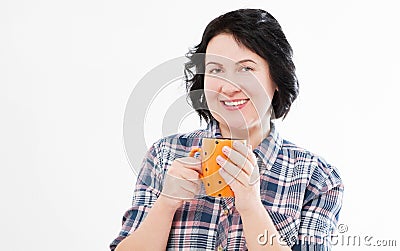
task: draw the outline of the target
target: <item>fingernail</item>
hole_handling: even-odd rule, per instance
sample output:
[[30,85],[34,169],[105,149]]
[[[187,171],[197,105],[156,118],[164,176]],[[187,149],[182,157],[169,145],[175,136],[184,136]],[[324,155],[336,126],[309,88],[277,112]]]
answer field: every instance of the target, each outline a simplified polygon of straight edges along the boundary
[[219,155],[218,155],[216,159],[218,163],[222,163],[224,160],[224,158]]
[[240,144],[238,141],[234,141],[233,144],[234,147],[239,147],[239,143]]
[[226,154],[227,155],[228,154],[230,150],[229,147],[225,146],[222,148],[222,152]]

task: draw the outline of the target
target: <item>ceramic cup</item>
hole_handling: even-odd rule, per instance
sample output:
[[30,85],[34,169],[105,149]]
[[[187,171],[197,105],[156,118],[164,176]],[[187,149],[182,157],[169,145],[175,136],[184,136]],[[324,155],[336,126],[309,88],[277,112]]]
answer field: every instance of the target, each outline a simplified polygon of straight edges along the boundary
[[204,185],[207,196],[220,197],[234,197],[234,194],[230,187],[221,176],[218,171],[220,167],[216,161],[216,157],[219,155],[226,158],[222,151],[223,146],[228,146],[232,148],[235,141],[239,141],[246,144],[246,140],[241,139],[219,138],[203,138],[201,148],[196,148],[191,150],[190,155],[192,157],[199,153],[201,161],[202,170],[202,174],[200,176]]

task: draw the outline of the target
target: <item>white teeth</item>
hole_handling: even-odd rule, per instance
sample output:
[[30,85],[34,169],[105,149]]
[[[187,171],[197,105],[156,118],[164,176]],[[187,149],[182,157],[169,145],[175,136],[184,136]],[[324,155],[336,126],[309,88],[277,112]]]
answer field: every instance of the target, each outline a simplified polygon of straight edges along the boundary
[[224,104],[228,106],[236,106],[241,105],[247,102],[247,100],[239,100],[241,101],[236,101],[232,102],[228,101],[224,101]]

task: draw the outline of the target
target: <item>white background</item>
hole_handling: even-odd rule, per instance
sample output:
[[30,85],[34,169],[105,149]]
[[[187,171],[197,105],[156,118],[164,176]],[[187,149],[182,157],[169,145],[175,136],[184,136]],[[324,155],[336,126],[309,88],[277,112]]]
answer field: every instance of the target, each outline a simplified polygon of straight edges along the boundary
[[[125,105],[136,83],[154,67],[170,59],[184,55],[188,49],[199,42],[203,31],[208,22],[219,15],[238,8],[253,7],[266,9],[277,18],[294,50],[295,61],[300,82],[300,95],[287,119],[279,125],[281,133],[287,139],[323,156],[340,170],[345,183],[345,196],[340,221],[349,227],[347,234],[368,235],[378,239],[395,239],[400,246],[398,208],[394,205],[398,199],[399,139],[398,103],[399,95],[399,28],[400,18],[396,1],[265,1],[152,1],[90,1],[86,0],[58,1],[44,1],[0,0],[0,228],[1,250],[107,250],[109,244],[118,234],[123,213],[130,205],[135,178],[124,152],[122,129]],[[376,247],[350,247],[339,245],[334,250],[381,250]],[[145,133],[151,142],[161,132],[155,130]],[[194,121],[189,121],[194,129],[199,125]],[[382,250],[395,250],[387,247]]]

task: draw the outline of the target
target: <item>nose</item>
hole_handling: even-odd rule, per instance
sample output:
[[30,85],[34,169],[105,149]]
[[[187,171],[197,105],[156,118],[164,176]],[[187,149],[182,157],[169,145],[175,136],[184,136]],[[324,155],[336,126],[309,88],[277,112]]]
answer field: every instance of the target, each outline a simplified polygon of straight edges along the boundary
[[220,90],[222,94],[226,96],[231,97],[240,92],[241,92],[241,89],[236,85],[232,83],[227,82],[223,81],[225,82],[221,85],[221,89]]

